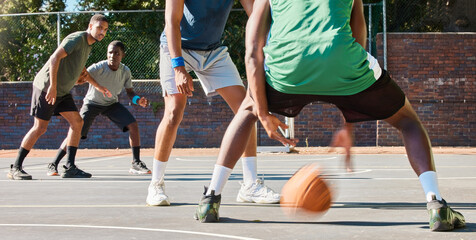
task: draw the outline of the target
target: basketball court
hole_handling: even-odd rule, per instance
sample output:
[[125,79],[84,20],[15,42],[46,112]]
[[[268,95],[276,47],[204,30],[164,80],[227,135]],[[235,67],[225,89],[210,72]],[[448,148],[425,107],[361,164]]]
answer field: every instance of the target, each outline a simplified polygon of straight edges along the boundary
[[[430,232],[428,228],[428,216],[421,186],[403,153],[360,153],[353,156],[355,173],[344,172],[342,155],[322,153],[310,153],[292,154],[275,153],[259,154],[259,174],[268,186],[279,192],[292,174],[304,164],[314,162],[321,164],[325,170],[325,177],[334,190],[334,199],[332,207],[326,214],[316,218],[291,219],[284,215],[279,206],[272,204],[244,204],[235,202],[242,170],[239,162],[223,192],[219,223],[199,223],[192,218],[204,185],[208,185],[216,156],[216,151],[204,150],[188,150],[184,153],[173,152],[166,171],[166,191],[173,205],[166,207],[147,207],[145,203],[150,176],[135,176],[128,173],[130,162],[128,150],[109,151],[93,150],[91,156],[83,155],[88,150],[82,149],[78,152],[77,166],[93,174],[92,179],[63,179],[57,176],[46,176],[46,166],[54,155],[54,151],[35,151],[25,160],[24,169],[34,177],[33,181],[11,181],[6,178],[7,168],[14,160],[14,151],[0,151],[0,187],[2,196],[0,200],[0,239],[208,239],[420,239],[476,239],[476,161],[474,153],[435,154],[441,193],[453,208],[463,213],[468,227],[450,232]],[[143,151],[143,159],[148,166],[152,165],[152,151]]]

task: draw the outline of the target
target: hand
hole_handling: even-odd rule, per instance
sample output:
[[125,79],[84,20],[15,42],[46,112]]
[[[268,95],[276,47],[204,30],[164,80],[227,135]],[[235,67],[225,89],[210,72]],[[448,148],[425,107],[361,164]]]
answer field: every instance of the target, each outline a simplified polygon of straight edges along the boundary
[[112,95],[108,89],[102,86],[99,86],[95,88],[102,93],[103,93],[103,96],[106,97],[111,98],[112,96]]
[[334,152],[336,147],[342,147],[345,149],[346,155],[345,160],[345,164],[347,172],[351,172],[353,171],[352,167],[351,158],[351,149],[353,145],[353,133],[352,128],[351,126],[347,126],[343,128],[342,128],[335,133],[333,137],[330,145],[331,147],[329,151],[330,152]]
[[175,68],[175,80],[177,88],[179,92],[179,93],[184,94],[188,96],[193,96],[194,87],[193,86],[193,80],[189,73],[185,71],[185,67],[181,66]]
[[86,68],[84,68],[81,73],[77,81],[76,82],[77,85],[81,85],[87,82],[87,80],[86,80],[89,75],[89,74],[86,70]]
[[149,101],[144,97],[141,97],[137,102],[139,106],[140,106],[144,108],[148,106],[149,105]]
[[296,144],[300,141],[297,139],[288,139],[283,136],[279,133],[277,131],[279,127],[283,129],[287,129],[289,127],[288,126],[281,122],[278,118],[271,114],[268,113],[263,116],[260,116],[259,118],[266,132],[270,138],[276,140],[280,141],[283,145],[287,145],[296,146]]
[[56,88],[54,88],[51,86],[50,86],[47,91],[47,93],[45,97],[46,100],[48,104],[53,105],[55,104],[56,100],[57,92]]

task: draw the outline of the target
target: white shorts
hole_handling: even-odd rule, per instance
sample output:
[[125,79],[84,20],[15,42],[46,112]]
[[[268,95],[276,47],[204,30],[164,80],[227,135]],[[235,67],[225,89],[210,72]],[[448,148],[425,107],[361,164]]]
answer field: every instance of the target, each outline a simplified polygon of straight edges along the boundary
[[[182,49],[182,55],[185,61],[185,67],[188,72],[193,71],[198,78],[207,97],[217,95],[216,90],[222,88],[230,86],[244,86],[239,74],[225,46],[221,46],[214,50],[208,51],[190,50]],[[160,47],[160,79],[162,87],[163,96],[175,94],[179,94],[175,81],[175,74],[171,64],[171,59],[169,50],[167,45],[162,44]]]

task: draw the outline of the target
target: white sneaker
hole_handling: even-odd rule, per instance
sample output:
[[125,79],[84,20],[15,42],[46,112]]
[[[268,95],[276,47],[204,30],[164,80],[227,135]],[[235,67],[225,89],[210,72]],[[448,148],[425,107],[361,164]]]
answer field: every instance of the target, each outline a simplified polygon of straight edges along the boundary
[[147,205],[152,206],[169,206],[170,202],[167,195],[165,194],[164,187],[164,182],[156,181],[155,182],[151,182],[148,189],[148,195],[146,201]]
[[255,203],[268,204],[279,203],[280,199],[280,194],[274,192],[271,188],[267,187],[261,179],[257,179],[256,182],[249,185],[245,185],[244,183],[240,183],[241,187],[236,199],[237,202],[246,202]]

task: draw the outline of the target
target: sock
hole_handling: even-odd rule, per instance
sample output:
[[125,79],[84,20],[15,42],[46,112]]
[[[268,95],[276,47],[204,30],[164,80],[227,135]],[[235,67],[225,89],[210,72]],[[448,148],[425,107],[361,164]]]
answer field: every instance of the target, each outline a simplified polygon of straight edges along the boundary
[[67,146],[67,160],[66,167],[69,168],[73,166],[75,166],[75,158],[78,147],[71,146]]
[[27,150],[22,147],[20,147],[17,158],[14,164],[13,165],[14,168],[21,168],[24,160],[28,154],[29,152],[29,150]]
[[255,157],[243,157],[241,158],[243,170],[243,182],[246,184],[244,185],[249,185],[256,182],[257,178],[257,157],[253,156]]
[[139,162],[140,160],[140,146],[134,146],[136,147],[132,147],[133,158],[133,162]]
[[164,176],[167,163],[168,162],[163,162],[156,159],[154,159],[153,164],[152,177],[151,182],[160,181],[160,182],[164,181]]
[[67,153],[64,149],[60,148],[61,149],[58,149],[57,155],[54,162],[55,166],[58,166],[60,162],[66,154]]
[[219,165],[215,165],[212,177],[211,182],[207,191],[206,195],[210,195],[211,194],[211,190],[215,190],[215,195],[220,195],[230,175],[231,175],[232,169]]
[[437,200],[442,200],[441,194],[440,194],[438,186],[437,175],[435,171],[427,171],[421,174],[420,173],[419,179],[424,190],[427,202],[429,202],[432,200],[430,196],[435,195]]

